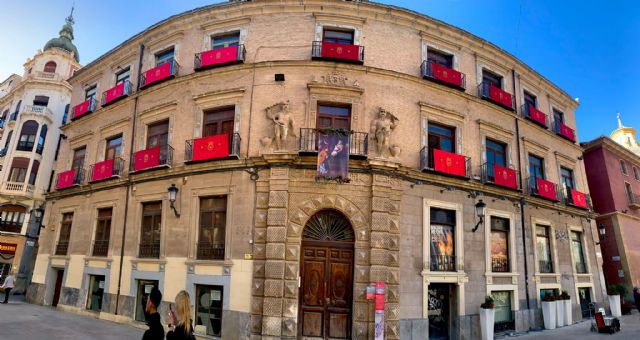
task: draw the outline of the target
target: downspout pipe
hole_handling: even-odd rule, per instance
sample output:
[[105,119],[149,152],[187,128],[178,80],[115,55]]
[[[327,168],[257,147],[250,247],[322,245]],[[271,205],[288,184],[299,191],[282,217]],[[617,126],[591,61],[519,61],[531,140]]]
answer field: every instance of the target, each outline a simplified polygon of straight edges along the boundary
[[[129,199],[132,185],[130,177],[127,177],[125,202],[124,209],[124,218],[122,238],[121,244],[119,264],[118,281],[116,298],[115,315],[118,315],[119,299],[121,293],[122,277],[125,243],[126,238],[129,203]],[[134,107],[132,115],[132,126],[130,140],[130,149],[129,147],[130,155],[129,160],[133,160],[133,154],[136,126],[136,121],[138,101],[138,97],[137,93],[140,89],[141,85],[141,72],[145,48],[144,44],[141,43],[139,49],[139,60],[137,72],[136,95],[134,98]]]
[[[526,240],[524,198],[520,202],[520,212],[522,232],[522,241],[524,257],[524,269],[525,291],[527,305],[527,309],[531,308],[529,289],[529,280],[527,244]],[[521,141],[519,129],[519,118],[515,116],[515,128],[518,166],[518,172],[519,174],[518,179],[520,184],[520,188],[524,191],[523,173],[521,157]],[[517,107],[517,101],[515,79],[515,69],[512,69],[512,85],[516,116],[518,112]]]

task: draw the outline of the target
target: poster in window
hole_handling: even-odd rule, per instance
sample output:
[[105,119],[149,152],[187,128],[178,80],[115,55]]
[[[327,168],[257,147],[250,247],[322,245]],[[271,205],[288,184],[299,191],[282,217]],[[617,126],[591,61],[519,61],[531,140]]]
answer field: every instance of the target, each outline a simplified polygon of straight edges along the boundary
[[493,231],[491,234],[491,254],[493,259],[506,260],[508,255],[508,246],[507,233],[503,232],[499,232]]
[[317,171],[317,177],[327,179],[341,179],[346,180],[348,176],[349,144],[349,134],[333,133],[324,133],[318,132],[318,148]]
[[431,254],[438,256],[454,256],[454,241],[453,228],[452,226],[436,225],[431,225]]

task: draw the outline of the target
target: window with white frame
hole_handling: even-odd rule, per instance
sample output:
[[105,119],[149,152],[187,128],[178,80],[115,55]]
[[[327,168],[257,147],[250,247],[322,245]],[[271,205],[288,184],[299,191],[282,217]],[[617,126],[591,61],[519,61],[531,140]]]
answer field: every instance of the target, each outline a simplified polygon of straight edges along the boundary
[[491,272],[510,272],[509,245],[509,227],[510,223],[509,219],[492,216],[490,221],[491,227],[491,242],[490,246],[491,252],[490,251],[491,261]]
[[448,210],[437,208],[430,208],[430,215],[430,271],[456,271],[455,252],[455,238],[456,212],[452,210]]
[[576,273],[582,274],[583,273],[587,273],[587,268],[585,260],[583,245],[582,238],[582,233],[577,231],[571,231],[571,249],[573,256],[574,265]]
[[546,226],[536,225],[536,252],[538,263],[538,268],[540,273],[553,273],[553,264],[551,252],[550,231],[550,227]]

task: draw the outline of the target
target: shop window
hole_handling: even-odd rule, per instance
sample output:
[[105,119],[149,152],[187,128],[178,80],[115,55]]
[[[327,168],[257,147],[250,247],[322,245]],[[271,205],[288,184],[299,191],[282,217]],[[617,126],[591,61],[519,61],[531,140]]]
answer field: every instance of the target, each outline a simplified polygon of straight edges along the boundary
[[135,315],[135,321],[146,322],[146,315],[145,310],[148,296],[154,287],[159,289],[158,280],[137,280],[136,310]]
[[220,337],[221,335],[223,304],[223,286],[196,285],[196,313],[195,317],[196,325],[204,325],[206,328],[206,335]]
[[492,272],[510,272],[509,249],[509,232],[510,222],[508,219],[491,216],[491,264]]
[[435,208],[431,208],[430,213],[430,237],[431,241],[430,250],[430,267],[431,271],[455,271],[455,224],[456,222],[455,211]]
[[512,309],[511,303],[511,299],[512,291],[494,291],[490,294],[494,300],[494,318],[494,329],[495,333],[499,333],[504,332],[510,330],[515,330],[515,324]]
[[105,285],[105,276],[101,275],[89,275],[89,282],[87,304],[87,309],[93,311],[98,312],[102,311],[102,304]]

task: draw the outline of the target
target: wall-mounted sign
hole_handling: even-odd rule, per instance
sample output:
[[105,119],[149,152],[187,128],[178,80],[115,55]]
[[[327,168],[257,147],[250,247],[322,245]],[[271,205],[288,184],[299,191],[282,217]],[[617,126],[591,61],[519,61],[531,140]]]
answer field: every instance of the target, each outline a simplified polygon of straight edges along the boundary
[[384,315],[385,293],[385,282],[376,282],[375,289],[374,307],[375,313],[374,336],[375,340],[384,340]]
[[0,254],[10,254],[12,255],[16,253],[17,248],[17,244],[5,243],[0,242]]

